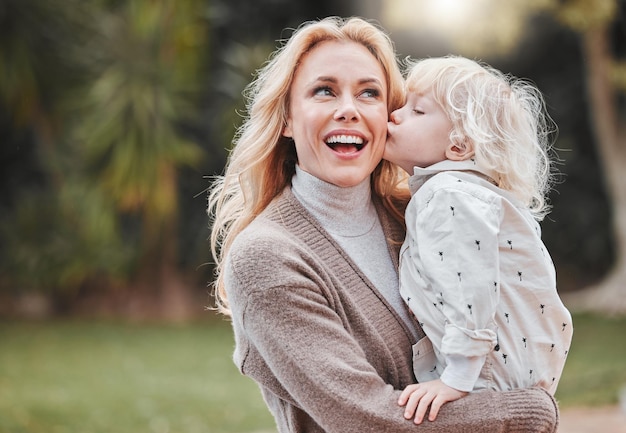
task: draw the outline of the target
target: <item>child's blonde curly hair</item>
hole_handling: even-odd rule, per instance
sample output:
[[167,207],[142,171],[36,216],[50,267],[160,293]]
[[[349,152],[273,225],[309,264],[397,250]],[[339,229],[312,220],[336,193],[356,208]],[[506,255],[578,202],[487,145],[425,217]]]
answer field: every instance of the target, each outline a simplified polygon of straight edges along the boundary
[[407,91],[421,93],[431,91],[435,100],[447,114],[453,125],[450,137],[452,143],[473,143],[476,164],[499,174],[495,180],[500,188],[510,191],[528,207],[537,220],[542,220],[551,208],[546,200],[553,181],[553,164],[549,155],[557,128],[547,112],[542,94],[533,83],[504,73],[488,65],[459,56],[446,56],[415,61],[407,60],[408,71],[406,82]]

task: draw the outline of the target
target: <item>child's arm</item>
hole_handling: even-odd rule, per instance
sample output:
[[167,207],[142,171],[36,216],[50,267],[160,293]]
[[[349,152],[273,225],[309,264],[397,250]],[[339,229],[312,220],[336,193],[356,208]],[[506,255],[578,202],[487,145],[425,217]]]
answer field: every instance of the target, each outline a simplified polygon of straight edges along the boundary
[[[407,231],[415,234],[419,273],[421,286],[419,294],[406,299],[409,307],[424,324],[423,328],[430,337],[436,354],[445,369],[437,370],[445,384],[458,390],[469,391],[474,387],[488,354],[492,352],[498,343],[496,313],[500,299],[500,241],[501,200],[496,194],[465,181],[457,181],[455,176],[444,174],[433,177],[420,191],[430,201],[420,208],[412,223],[407,217]],[[400,284],[410,285],[411,281],[405,281]],[[419,371],[415,375],[420,381]]]
[[442,405],[448,402],[457,400],[468,394],[468,392],[460,391],[448,386],[439,379],[419,384],[413,384],[406,387],[400,396],[398,402],[399,406],[405,406],[404,416],[407,420],[413,418],[416,425],[421,423],[429,406],[430,410],[428,418],[430,422],[435,420]]

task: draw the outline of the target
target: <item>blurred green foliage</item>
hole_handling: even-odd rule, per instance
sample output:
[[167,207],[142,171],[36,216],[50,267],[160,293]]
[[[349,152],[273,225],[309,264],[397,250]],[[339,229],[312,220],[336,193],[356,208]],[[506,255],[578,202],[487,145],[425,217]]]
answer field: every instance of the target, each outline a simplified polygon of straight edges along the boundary
[[[205,297],[211,276],[205,194],[211,176],[221,172],[243,109],[242,91],[269,53],[302,22],[324,16],[360,14],[361,2],[266,0],[129,0],[0,0],[0,261],[0,299],[30,292],[44,293],[66,300],[94,292],[134,291],[140,285],[148,296],[160,296],[175,280],[193,281]],[[625,53],[624,0],[603,0],[602,7],[581,15],[589,0],[571,0],[557,6],[564,7],[560,22],[543,14],[532,18],[523,39],[508,56],[484,57],[497,67],[535,80],[548,97],[548,104],[561,130],[558,146],[562,150],[564,180],[553,196],[554,211],[543,224],[546,242],[556,263],[562,288],[578,288],[599,278],[611,265],[613,254],[608,203],[587,116],[583,74],[577,34],[559,23],[566,22],[572,27],[586,19],[613,13],[618,17],[612,31],[616,60]],[[550,8],[554,0],[535,0],[515,5]],[[616,61],[615,82],[623,82],[623,65]],[[422,39],[410,46],[426,46]],[[399,41],[402,35],[395,32],[391,38]],[[368,2],[380,8],[385,2]]]
[[133,251],[122,240],[118,231],[118,223],[108,203],[97,190],[88,189],[84,183],[68,182],[56,198],[44,190],[23,192],[11,215],[0,222],[0,234],[7,247],[3,255],[3,267],[10,269],[12,283],[20,287],[51,294],[60,287],[69,295],[83,283],[103,275],[111,279],[121,279],[127,274]]
[[[129,277],[136,263],[148,257],[147,266],[154,266],[154,251],[166,251],[165,260],[176,263],[175,249],[163,246],[175,242],[176,232],[166,228],[175,222],[178,209],[177,171],[184,166],[198,166],[205,152],[183,131],[182,124],[197,115],[200,76],[204,73],[207,36],[204,2],[193,0],[177,2],[143,1],[120,2],[108,1],[91,2],[46,0],[34,1],[5,0],[0,9],[1,26],[0,52],[4,54],[0,71],[0,93],[4,108],[14,126],[31,129],[35,148],[33,162],[41,167],[41,178],[30,188],[16,191],[12,209],[2,209],[2,270],[19,289],[72,292],[94,279]],[[132,233],[129,243],[124,233],[123,218],[136,219],[142,231]]]

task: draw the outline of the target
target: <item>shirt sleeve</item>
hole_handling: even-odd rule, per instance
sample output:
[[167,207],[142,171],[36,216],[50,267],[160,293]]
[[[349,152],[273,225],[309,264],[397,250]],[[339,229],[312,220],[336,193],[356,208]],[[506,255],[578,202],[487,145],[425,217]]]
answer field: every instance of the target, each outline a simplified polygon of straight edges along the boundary
[[[497,202],[490,196],[477,196],[467,191],[454,188],[441,188],[434,191],[427,203],[419,213],[414,229],[418,231],[417,244],[423,265],[423,275],[435,300],[432,308],[437,308],[444,319],[445,327],[441,344],[441,352],[446,357],[448,368],[455,369],[462,365],[463,371],[444,371],[441,381],[457,389],[468,391],[478,377],[486,356],[498,344],[494,318],[499,298],[499,212]],[[468,358],[466,363],[459,362],[461,357]]]
[[456,355],[448,355],[446,358],[446,367],[440,377],[441,381],[445,384],[458,390],[468,392],[472,391],[477,380],[486,358],[485,356],[471,357]]

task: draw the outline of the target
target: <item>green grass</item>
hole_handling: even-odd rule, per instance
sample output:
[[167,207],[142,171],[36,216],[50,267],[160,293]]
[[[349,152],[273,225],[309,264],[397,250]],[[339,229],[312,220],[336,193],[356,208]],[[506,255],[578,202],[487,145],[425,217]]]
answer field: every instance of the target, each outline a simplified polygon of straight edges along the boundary
[[240,375],[231,360],[233,342],[229,323],[215,322],[182,327],[172,326],[111,324],[83,322],[0,323],[0,432],[5,433],[179,433],[246,432],[272,430],[273,421],[262,401],[259,390],[252,381]]
[[[252,381],[240,375],[231,360],[233,345],[232,332],[228,323],[219,319],[187,326],[139,325],[71,321],[61,322],[0,322],[0,433],[214,433],[272,431],[274,423],[263,403],[258,389]],[[562,407],[584,405],[590,406],[616,403],[618,391],[626,385],[626,318],[614,319],[575,315],[574,341],[557,396]]]
[[561,407],[576,406],[598,406],[617,403],[619,392],[626,388],[626,317],[616,318],[610,318],[587,315],[574,315],[574,332],[572,345],[556,395]]

